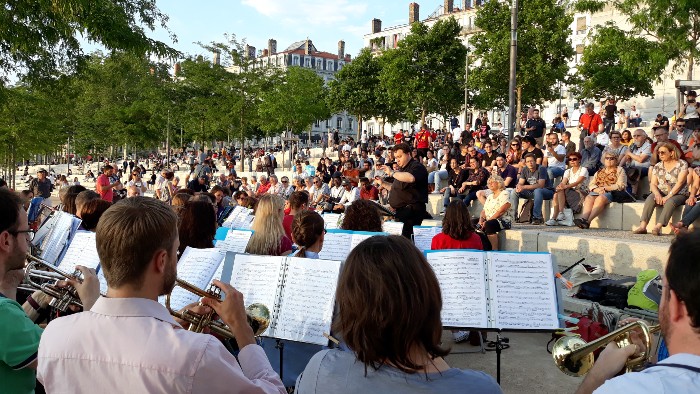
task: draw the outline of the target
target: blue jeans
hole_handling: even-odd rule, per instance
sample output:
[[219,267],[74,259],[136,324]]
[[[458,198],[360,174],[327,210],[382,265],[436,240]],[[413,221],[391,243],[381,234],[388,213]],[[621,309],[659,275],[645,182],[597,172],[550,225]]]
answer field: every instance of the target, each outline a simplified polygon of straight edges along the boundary
[[565,169],[558,167],[547,167],[547,172],[549,177],[552,182],[555,178],[560,177],[564,175]]
[[683,212],[682,219],[683,226],[687,227],[694,223],[700,216],[700,203],[696,203],[696,204],[692,206],[686,205]]
[[634,119],[629,119],[628,124],[629,122],[629,127],[639,127],[642,121],[642,117]]
[[469,190],[467,194],[464,197],[463,202],[467,205],[465,206],[469,207],[472,201],[477,200],[476,194],[478,190]]
[[603,118],[604,128],[604,132],[608,134],[615,128],[615,119],[613,118],[614,119]]
[[443,194],[443,206],[446,208],[449,204],[451,200],[451,197],[460,196],[457,194],[452,194],[451,191],[450,187],[448,186]]
[[543,188],[539,188],[534,190],[524,190],[518,193],[518,197],[526,199],[534,199],[533,214],[533,219],[543,219],[542,210],[543,201],[552,199],[554,195],[554,191],[550,189]]
[[435,189],[438,190],[440,180],[444,180],[448,179],[448,171],[446,170],[438,170],[432,172],[428,174],[428,180],[429,184],[434,183],[435,185]]

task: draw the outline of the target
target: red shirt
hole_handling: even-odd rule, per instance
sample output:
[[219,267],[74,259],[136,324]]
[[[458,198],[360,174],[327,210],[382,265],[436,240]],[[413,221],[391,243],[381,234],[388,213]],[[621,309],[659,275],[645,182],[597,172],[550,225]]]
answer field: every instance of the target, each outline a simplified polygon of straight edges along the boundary
[[378,189],[374,186],[372,185],[370,189],[368,190],[364,187],[360,187],[360,195],[361,199],[368,200],[372,200],[377,201],[378,199]]
[[425,149],[429,147],[430,138],[431,136],[429,131],[426,130],[422,130],[417,134],[416,139],[417,143],[416,147],[421,149]]
[[286,236],[290,239],[292,238],[291,233],[291,228],[294,217],[294,215],[286,214],[285,215],[283,219],[283,226]]
[[260,195],[267,193],[271,186],[271,183],[269,182],[265,182],[267,183],[261,183],[259,187],[258,186],[257,194]]
[[400,132],[399,132],[395,134],[394,137],[395,144],[398,144],[402,142],[403,140],[403,134]]
[[431,250],[452,249],[470,249],[483,250],[481,239],[475,232],[466,240],[457,240],[442,232],[433,237],[431,245]]
[[111,187],[106,191],[102,190],[101,186],[108,186],[111,184],[108,176],[101,174],[96,181],[96,190],[98,194],[100,194],[101,199],[109,202],[113,202],[113,191]]
[[598,114],[594,114],[590,115],[585,113],[580,116],[579,120],[579,124],[583,128],[588,130],[589,135],[595,132],[597,133],[599,129],[599,125],[603,124],[602,118]]

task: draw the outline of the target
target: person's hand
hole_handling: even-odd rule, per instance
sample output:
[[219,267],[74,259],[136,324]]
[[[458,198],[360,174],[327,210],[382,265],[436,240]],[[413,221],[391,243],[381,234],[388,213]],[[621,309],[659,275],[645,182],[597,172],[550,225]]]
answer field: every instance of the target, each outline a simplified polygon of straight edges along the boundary
[[[94,269],[88,268],[77,264],[76,269],[82,273],[83,279],[82,281],[75,278],[69,278],[65,280],[59,281],[56,284],[57,287],[64,288],[69,286],[75,288],[78,295],[83,306],[83,310],[90,310],[100,295],[100,287],[98,279]],[[78,308],[70,308],[74,310]]]
[[202,304],[211,308],[220,316],[224,323],[228,325],[235,337],[238,344],[241,349],[249,344],[255,343],[253,331],[248,322],[246,312],[243,301],[243,294],[231,286],[218,280],[214,280],[213,284],[220,288],[225,295],[225,299],[222,302],[213,298],[206,297],[202,299]]
[[686,205],[690,206],[694,206],[696,202],[696,197],[694,196],[690,196],[686,201]]
[[660,193],[656,192],[652,194],[654,194],[654,199],[656,204],[661,205],[663,205],[664,201],[664,198]]
[[439,190],[440,193],[444,193],[447,188],[443,188]]
[[522,185],[518,184],[518,186],[517,184],[515,190],[518,194],[519,193],[524,189],[522,189]]
[[[188,305],[178,311],[181,314],[185,313],[185,311],[195,314],[200,315],[204,315],[208,313],[212,312],[212,308],[204,305],[200,302],[196,302]],[[174,320],[179,324],[185,329],[189,329],[190,324],[191,323],[187,321],[174,316],[173,315]],[[204,329],[203,333],[209,333],[210,331],[208,327]]]
[[619,348],[615,342],[610,342],[605,348],[596,361],[593,367],[589,373],[603,381],[613,378],[621,371],[622,371],[630,357],[631,357],[638,353],[638,347],[634,344]]

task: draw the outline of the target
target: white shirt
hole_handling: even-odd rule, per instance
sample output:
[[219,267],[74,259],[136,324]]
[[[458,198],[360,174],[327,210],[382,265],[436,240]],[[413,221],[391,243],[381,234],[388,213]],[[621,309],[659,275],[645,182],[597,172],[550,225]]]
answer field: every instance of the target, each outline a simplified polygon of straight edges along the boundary
[[644,394],[648,393],[681,394],[700,393],[700,373],[677,367],[661,366],[665,364],[680,364],[700,368],[700,356],[682,353],[671,356],[655,365],[640,372],[627,373],[609,380],[595,391],[594,394],[612,394],[627,393]]
[[640,111],[636,110],[631,110],[629,113],[629,118],[633,119],[638,118],[642,115],[641,114]]
[[584,181],[580,185],[576,187],[576,189],[580,188],[583,184],[583,186],[587,185],[587,181],[589,177],[588,169],[586,167],[580,166],[578,172],[574,173],[572,168],[570,168],[565,171],[562,179],[568,179],[569,184],[577,182],[580,177],[584,177]]
[[[542,149],[545,159],[547,159],[548,167],[556,167],[564,169],[567,167],[564,161],[558,161],[555,156],[550,153],[548,149]],[[553,149],[559,155],[566,155],[566,149],[563,145],[559,144]]]
[[186,331],[178,324],[164,307],[155,301],[141,298],[110,298],[100,297],[91,310],[55,319],[48,325],[41,338],[39,349],[37,376],[49,393],[107,393],[112,392],[135,393],[286,393],[281,381],[270,365],[262,348],[257,345],[249,345],[240,350],[238,361],[214,336]]
[[352,203],[353,202],[360,199],[360,193],[358,188],[356,187],[352,187],[350,191],[343,189],[343,193],[339,203],[340,204],[347,206],[351,205]]
[[352,146],[351,148],[350,144],[345,144],[344,146],[343,144],[342,151],[352,151]]
[[453,129],[452,130],[452,138],[454,143],[457,143],[461,137],[462,130],[461,127],[457,127]]

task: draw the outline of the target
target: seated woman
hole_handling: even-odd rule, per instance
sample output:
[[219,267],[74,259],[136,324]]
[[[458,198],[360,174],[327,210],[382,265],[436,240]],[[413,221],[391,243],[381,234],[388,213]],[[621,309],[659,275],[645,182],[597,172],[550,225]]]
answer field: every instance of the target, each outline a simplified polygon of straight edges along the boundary
[[257,202],[255,210],[255,218],[251,227],[254,232],[246,248],[246,253],[262,255],[271,255],[276,256],[287,255],[292,252],[292,242],[285,234],[283,226],[283,217],[284,201],[280,196],[268,194],[263,194]]
[[469,170],[460,168],[457,158],[452,158],[450,161],[450,167],[448,171],[448,185],[440,190],[440,193],[443,193],[443,213],[450,202],[451,198],[457,196],[460,189],[461,189],[462,185],[467,179],[469,175]]
[[602,213],[613,200],[613,192],[626,190],[627,178],[624,169],[618,165],[619,157],[613,153],[606,153],[603,158],[605,165],[602,169],[595,173],[594,177],[588,184],[589,193],[585,199],[581,216],[573,221],[580,229],[588,229],[592,221]]
[[660,235],[662,227],[667,225],[676,207],[683,205],[688,197],[687,175],[688,171],[688,163],[680,158],[680,153],[674,145],[668,142],[659,142],[656,148],[660,161],[651,168],[649,177],[651,193],[647,198],[645,202],[639,227],[632,233],[639,234],[646,234],[648,223],[655,208],[663,207],[661,214],[656,216],[656,224],[652,231],[653,235]]
[[501,393],[500,388],[493,378],[482,372],[451,368],[444,359],[449,351],[441,347],[442,326],[440,315],[442,300],[439,283],[433,271],[423,255],[408,239],[400,236],[374,236],[360,243],[349,255],[341,271],[336,293],[338,312],[333,326],[335,334],[342,338],[350,350],[323,350],[312,358],[297,382],[296,388],[298,393],[423,393],[441,393],[464,392],[466,388],[475,393]]
[[382,232],[382,222],[380,214],[376,206],[376,204],[368,200],[356,200],[346,208],[340,228],[344,230],[375,232]]
[[455,200],[448,205],[442,223],[442,231],[434,236],[431,243],[431,250],[448,249],[473,249],[482,250],[484,249],[482,241],[478,234],[474,230],[471,219],[471,215],[467,206],[460,200]]
[[582,191],[587,186],[589,174],[587,168],[581,166],[582,155],[576,151],[568,155],[568,161],[570,168],[566,170],[559,185],[555,189],[555,194],[552,200],[553,204],[553,215],[545,224],[549,226],[564,225],[573,226],[572,222],[565,223],[565,217],[563,212],[566,206],[566,197],[567,193]]
[[493,192],[487,198],[479,220],[479,226],[487,236],[491,244],[491,250],[499,250],[498,233],[511,228],[511,225],[514,219],[514,209],[510,201],[510,192],[505,189],[504,180],[499,175],[495,174],[487,180],[487,186]]
[[186,247],[201,248],[212,248],[217,226],[216,219],[216,213],[211,203],[204,201],[193,200],[186,203],[180,214],[181,219],[179,225],[178,231],[180,244],[178,249],[181,255]]
[[[700,216],[700,167],[696,167],[689,171],[687,182],[689,189],[689,196],[686,202],[681,221],[671,225],[673,228],[676,235],[683,233],[688,231],[688,227],[696,221]],[[700,160],[700,142],[692,147],[692,154],[693,160]]]

